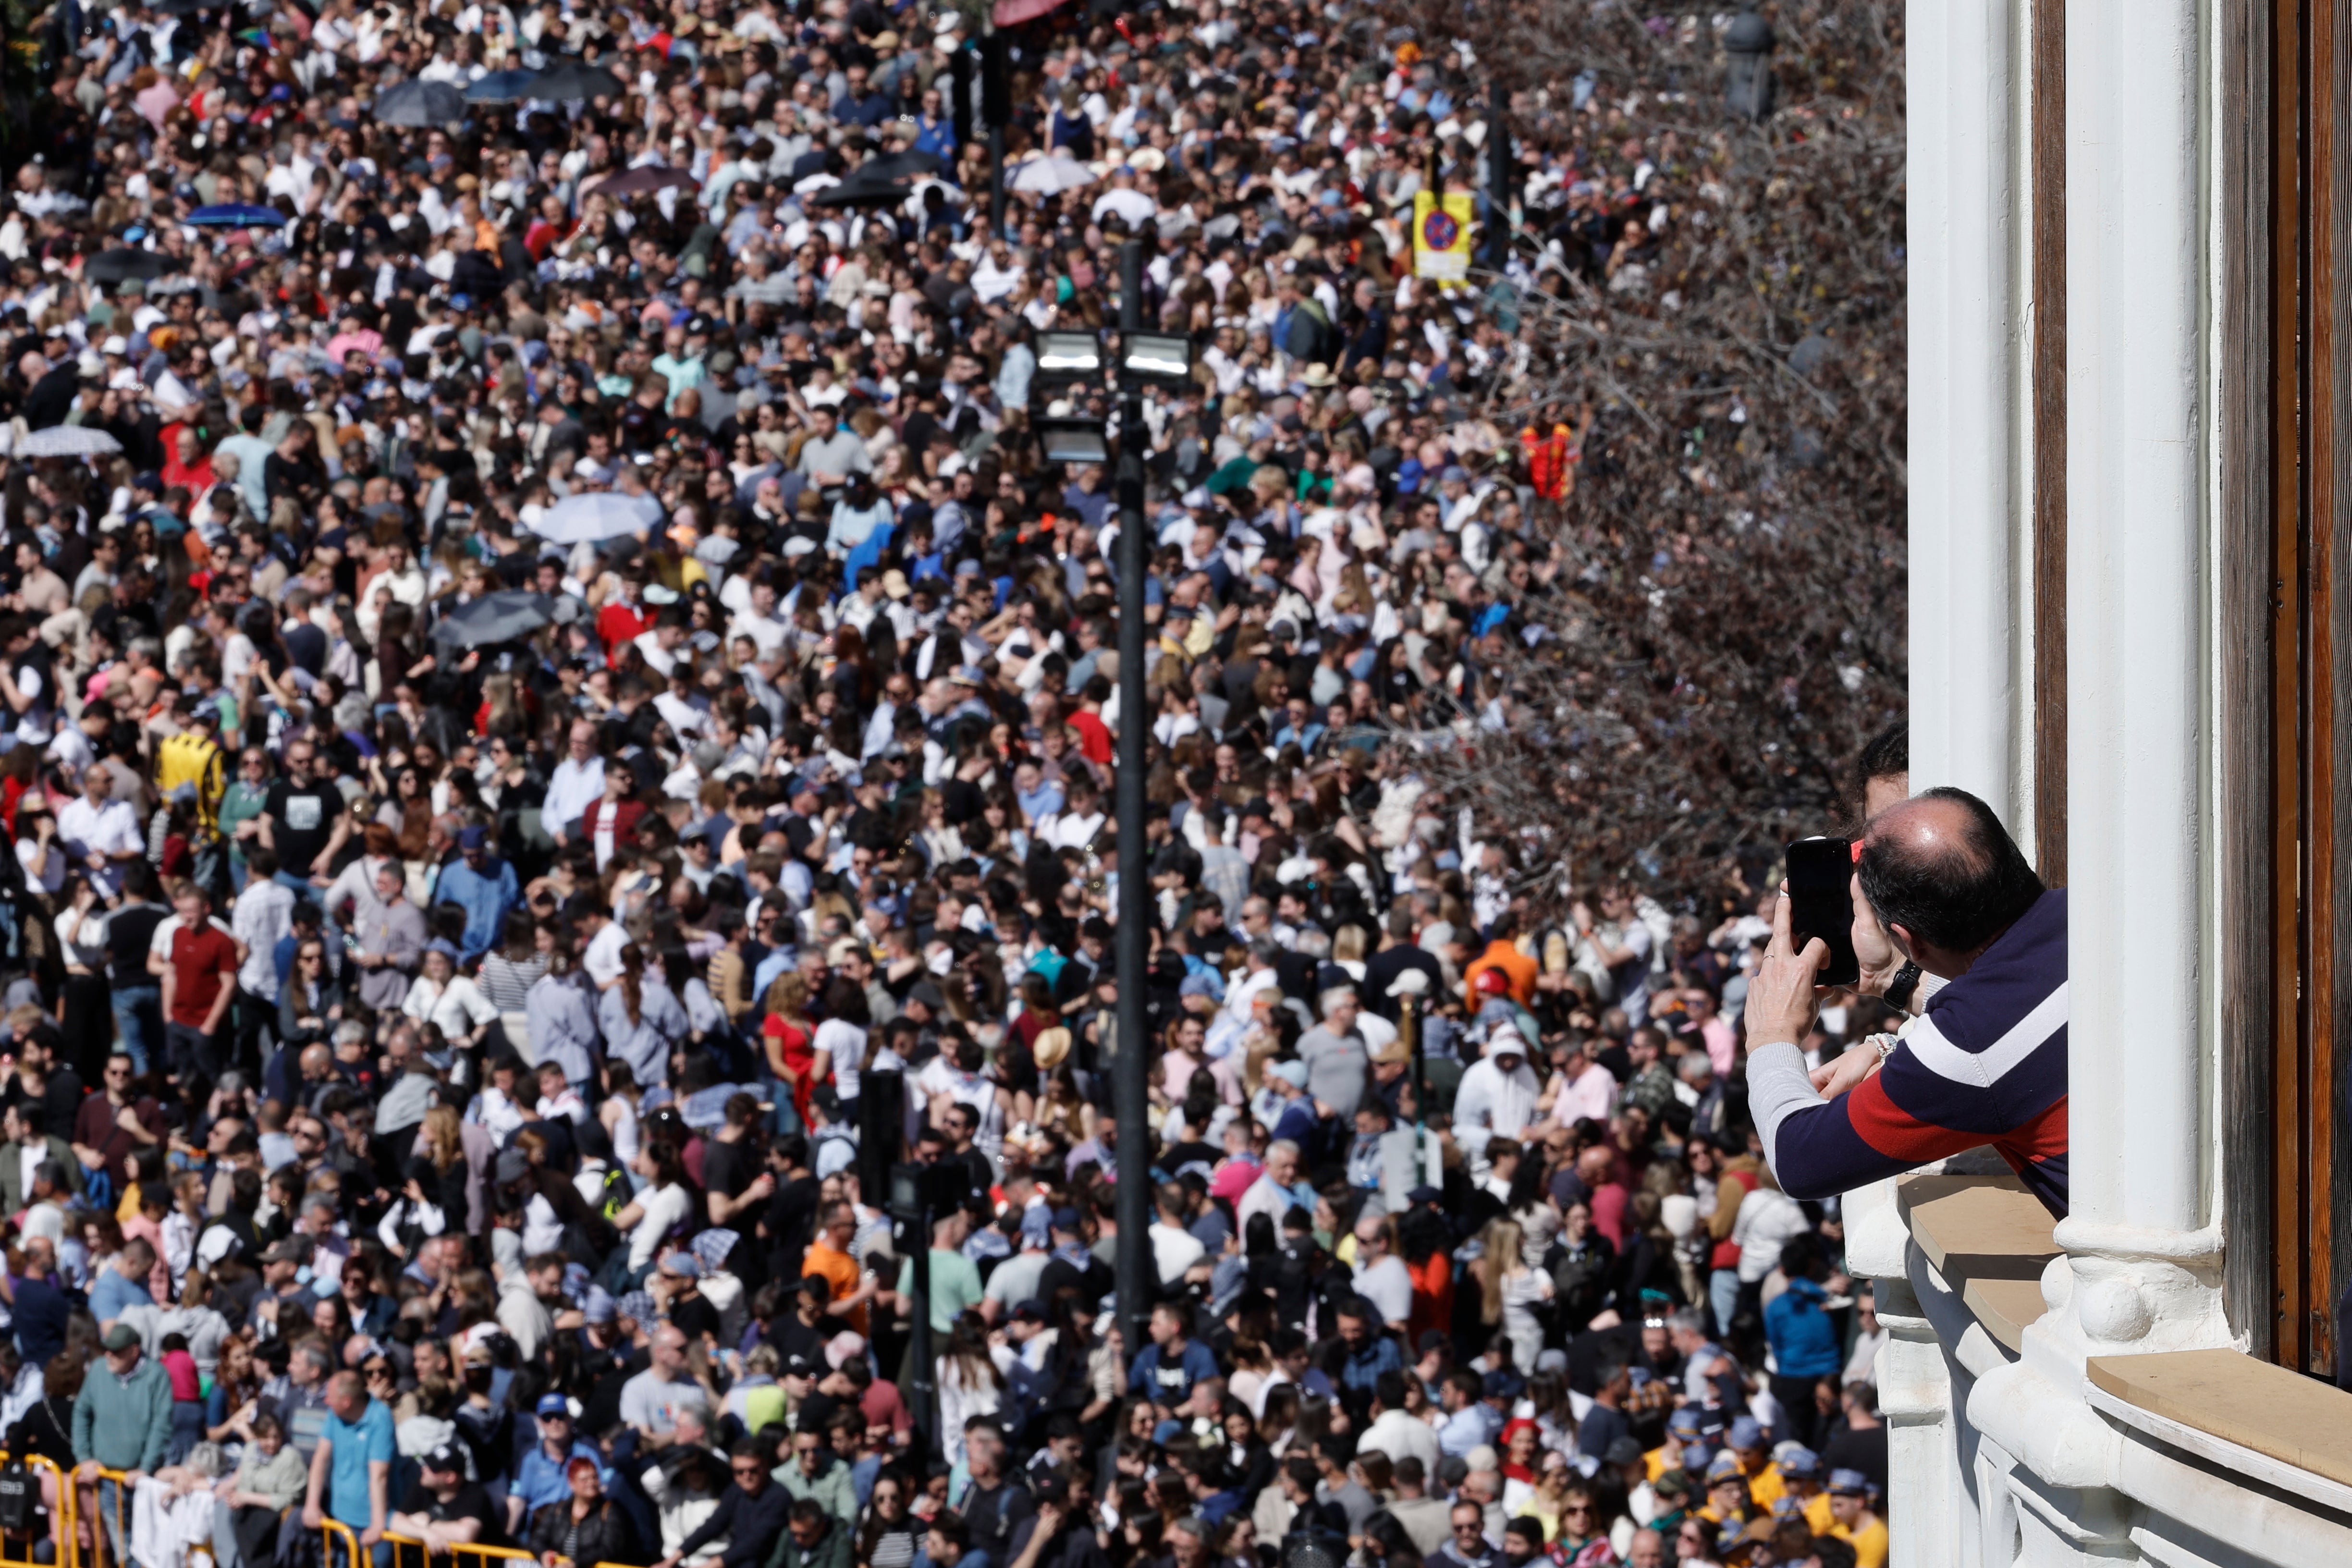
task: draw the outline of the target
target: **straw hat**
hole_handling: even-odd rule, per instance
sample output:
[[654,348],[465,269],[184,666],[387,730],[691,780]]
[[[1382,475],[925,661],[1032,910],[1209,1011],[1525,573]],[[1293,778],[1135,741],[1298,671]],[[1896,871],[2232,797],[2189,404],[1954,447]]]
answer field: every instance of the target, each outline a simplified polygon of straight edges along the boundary
[[1040,1031],[1033,1046],[1032,1053],[1036,1067],[1042,1070],[1050,1070],[1067,1059],[1072,1045],[1071,1032],[1067,1027],[1055,1026]]

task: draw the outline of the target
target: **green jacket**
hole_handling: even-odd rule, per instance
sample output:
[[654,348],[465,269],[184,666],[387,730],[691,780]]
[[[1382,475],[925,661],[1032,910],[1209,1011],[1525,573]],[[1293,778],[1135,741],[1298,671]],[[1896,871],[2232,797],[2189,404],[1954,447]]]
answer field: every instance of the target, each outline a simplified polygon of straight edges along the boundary
[[[765,1568],[852,1568],[856,1561],[849,1523],[836,1517],[829,1521],[825,1534],[813,1549],[803,1551],[789,1529],[780,1532],[776,1542],[767,1557]],[[835,1469],[845,1475],[849,1467],[837,1465]]]
[[[15,1142],[0,1142],[0,1212],[14,1215],[27,1206],[29,1200],[21,1157],[24,1145]],[[44,1139],[46,1152],[43,1158],[58,1163],[63,1173],[67,1190],[59,1194],[59,1202],[83,1193],[83,1171],[67,1139],[49,1133]]]
[[772,1472],[772,1477],[793,1500],[814,1500],[825,1509],[827,1514],[845,1527],[854,1527],[859,1512],[855,1492],[851,1465],[833,1460],[813,1479],[803,1475],[798,1463],[789,1458]]
[[173,1397],[169,1375],[156,1360],[143,1356],[128,1377],[119,1376],[102,1358],[94,1359],[72,1413],[72,1443],[77,1462],[95,1460],[108,1468],[154,1471],[163,1464],[168,1446]]

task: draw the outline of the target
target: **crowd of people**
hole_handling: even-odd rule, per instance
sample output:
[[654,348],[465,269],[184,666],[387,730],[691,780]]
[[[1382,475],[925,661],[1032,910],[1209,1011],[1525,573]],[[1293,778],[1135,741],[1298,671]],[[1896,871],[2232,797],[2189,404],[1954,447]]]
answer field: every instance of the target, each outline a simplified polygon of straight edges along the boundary
[[[1870,1298],[1843,1276],[1838,1205],[1782,1192],[1748,1111],[1741,1006],[1773,931],[1768,866],[1680,895],[1599,882],[1546,915],[1558,883],[1424,777],[1409,742],[1490,716],[1501,649],[1564,584],[1548,523],[1573,497],[1590,415],[1527,447],[1480,412],[1516,351],[1508,289],[1447,288],[1412,276],[1415,192],[1475,185],[1486,129],[1467,55],[1334,7],[1227,0],[1006,16],[1005,219],[992,228],[988,148],[955,133],[978,11],[877,3],[145,5],[53,11],[5,222],[0,807],[7,1038],[0,1047],[0,1431],[13,1458],[41,1457],[43,1522],[0,1507],[0,1530],[89,1562],[262,1568],[418,1541],[439,1562],[495,1546],[582,1568],[1586,1568],[1885,1563],[1886,1463]],[[1680,222],[1677,157],[1586,85],[1517,127],[1530,264],[1643,297]],[[1040,336],[1116,324],[1121,247],[1142,237],[1145,321],[1192,342],[1191,376],[1145,395],[1143,515],[1123,525],[1103,467],[1045,460],[1042,419],[1115,414],[1109,384],[1040,360]],[[1146,528],[1146,712],[1122,710],[1116,594],[1121,527]],[[1118,1184],[1149,1190],[1149,1328],[1117,1316]],[[1122,844],[1112,808],[1114,738],[1149,725],[1145,840]],[[1120,1148],[1110,1089],[1118,1050],[1149,1054],[1150,1146]],[[1878,1000],[1839,995],[1803,1043],[1813,1061],[1888,1021]],[[1113,971],[1121,879],[1150,879],[1148,968]],[[877,1169],[929,1166],[928,1238],[892,1220]],[[399,124],[423,84],[467,94],[462,123]],[[1146,1038],[1117,1037],[1119,986],[1145,991]],[[1899,730],[1864,762],[1874,789],[1904,772]]]

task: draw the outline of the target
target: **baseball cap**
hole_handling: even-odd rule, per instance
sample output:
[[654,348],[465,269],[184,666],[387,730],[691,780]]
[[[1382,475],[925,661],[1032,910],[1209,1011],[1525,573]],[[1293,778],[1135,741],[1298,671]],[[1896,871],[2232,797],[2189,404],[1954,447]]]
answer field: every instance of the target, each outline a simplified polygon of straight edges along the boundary
[[455,1444],[445,1443],[437,1446],[424,1456],[421,1463],[423,1468],[438,1472],[463,1475],[466,1469],[465,1460]]
[[535,1415],[541,1419],[572,1419],[572,1413],[569,1402],[563,1394],[551,1393],[541,1396],[535,1407]]
[[118,1352],[140,1346],[143,1342],[138,1331],[127,1323],[118,1322],[107,1331],[102,1340],[103,1348],[110,1352]]
[[1848,1496],[1866,1496],[1871,1489],[1869,1479],[1864,1473],[1853,1469],[1842,1468],[1831,1470],[1828,1481],[1828,1489],[1832,1495]]
[[1717,1456],[1707,1468],[1706,1479],[1709,1486],[1729,1479],[1745,1479],[1745,1474],[1738,1459],[1727,1452]]
[[1075,1235],[1081,1230],[1081,1220],[1078,1211],[1074,1207],[1065,1205],[1055,1209],[1052,1216],[1052,1226],[1054,1229]]
[[1643,1448],[1638,1441],[1631,1436],[1620,1436],[1611,1443],[1606,1452],[1605,1462],[1612,1466],[1622,1467],[1642,1462],[1644,1457]]
[[1761,1449],[1765,1441],[1763,1428],[1753,1416],[1742,1415],[1735,1419],[1730,1426],[1727,1439],[1728,1447],[1743,1449]]
[[1303,1089],[1307,1086],[1309,1075],[1306,1063],[1296,1060],[1287,1060],[1270,1064],[1266,1070],[1294,1087]]
[[1483,1395],[1487,1398],[1517,1399],[1526,1389],[1526,1381],[1515,1371],[1505,1368],[1486,1373],[1483,1384]]
[[1509,989],[1508,977],[1499,969],[1490,968],[1480,972],[1474,984],[1477,991],[1500,994]]
[[1821,1476],[1821,1463],[1818,1455],[1811,1449],[1801,1445],[1790,1444],[1785,1447],[1777,1458],[1778,1467],[1784,1479],[1815,1479]]
[[689,1251],[679,1250],[664,1255],[658,1264],[659,1271],[682,1278],[698,1279],[703,1277],[705,1271],[701,1261]]
[[488,829],[480,826],[469,826],[461,829],[457,837],[458,847],[462,850],[467,850],[487,847],[489,837]]

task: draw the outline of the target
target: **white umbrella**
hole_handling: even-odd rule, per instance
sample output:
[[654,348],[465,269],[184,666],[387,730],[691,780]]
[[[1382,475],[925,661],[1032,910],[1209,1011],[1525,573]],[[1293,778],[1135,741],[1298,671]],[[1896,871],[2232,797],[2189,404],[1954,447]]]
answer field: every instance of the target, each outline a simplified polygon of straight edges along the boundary
[[530,528],[535,534],[557,543],[592,542],[644,531],[657,525],[663,513],[660,503],[650,496],[632,496],[613,492],[589,492],[572,495],[546,510]]
[[1097,198],[1092,207],[1092,216],[1098,220],[1106,212],[1115,212],[1133,228],[1158,216],[1158,205],[1152,197],[1140,191],[1133,189],[1116,188],[1106,192]]
[[27,458],[66,458],[115,455],[123,449],[118,439],[104,430],[88,426],[60,425],[30,433],[16,445],[16,455]]
[[1085,165],[1066,154],[1057,153],[1032,160],[1020,165],[1014,174],[1011,186],[1016,191],[1049,195],[1077,189],[1095,183],[1096,177]]

